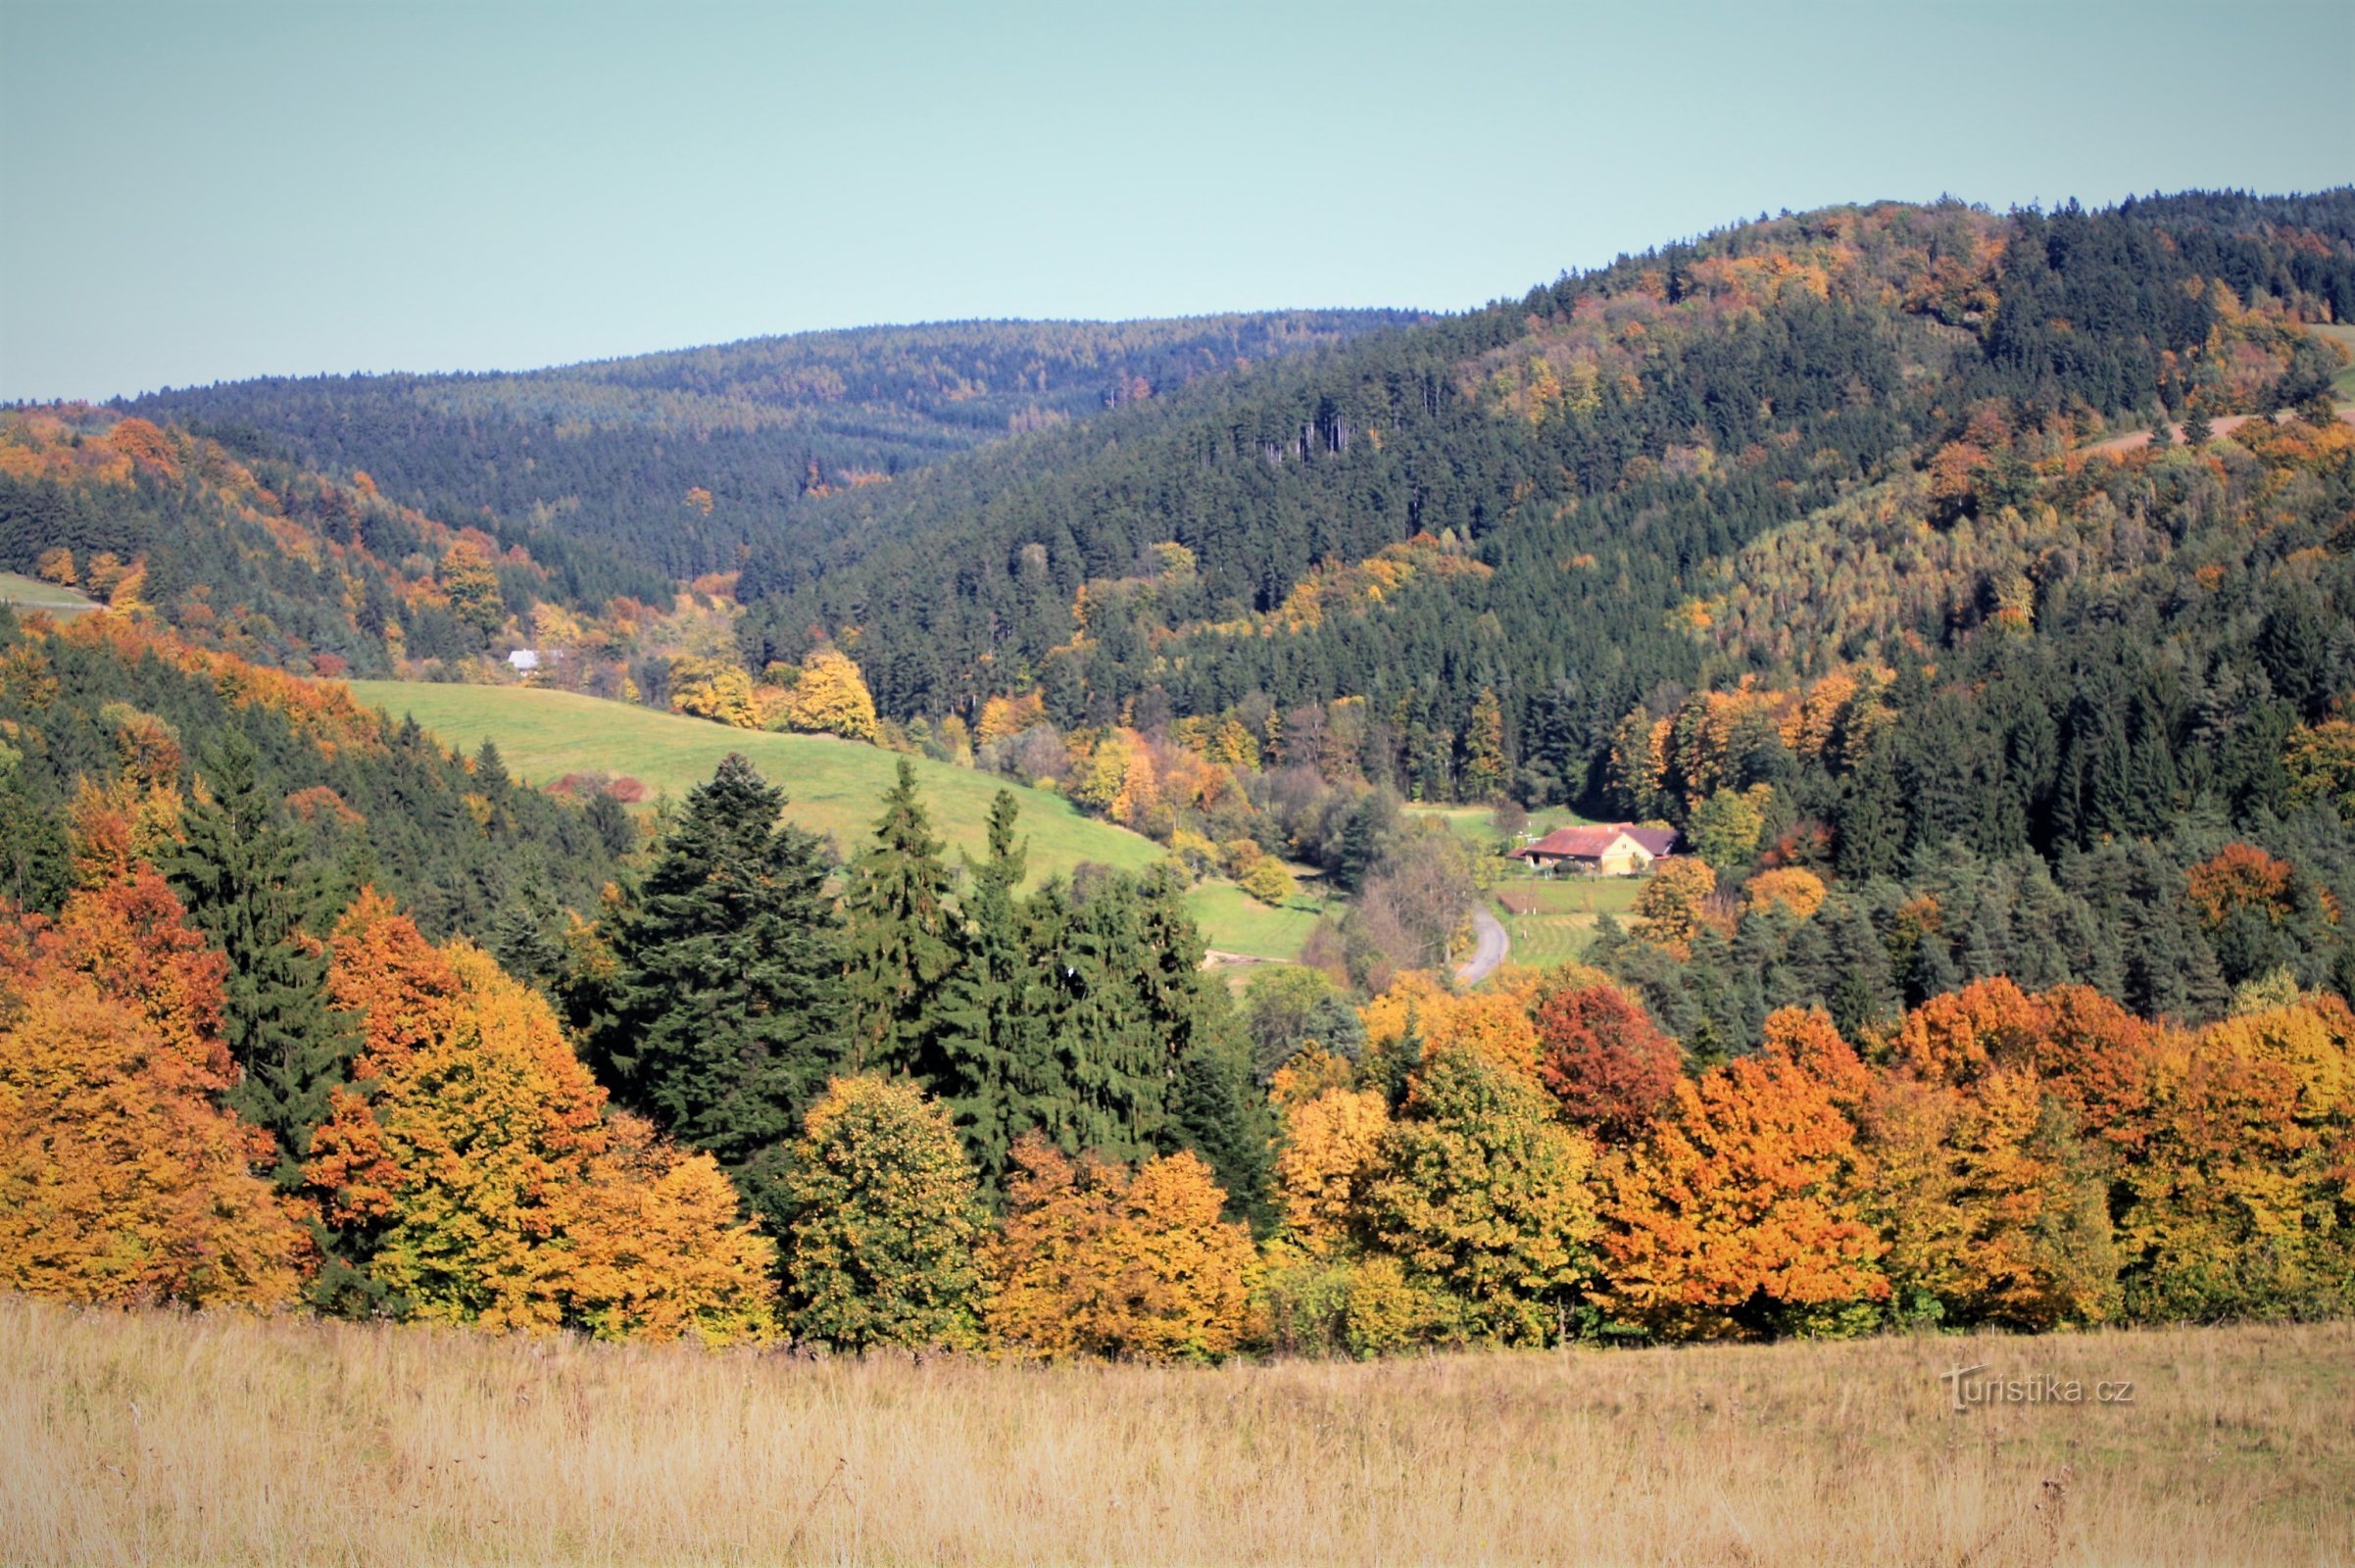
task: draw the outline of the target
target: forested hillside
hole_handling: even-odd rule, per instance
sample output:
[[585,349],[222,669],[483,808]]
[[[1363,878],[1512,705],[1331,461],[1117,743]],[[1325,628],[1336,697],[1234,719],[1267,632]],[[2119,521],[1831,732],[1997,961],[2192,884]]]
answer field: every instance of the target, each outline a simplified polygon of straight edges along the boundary
[[328,901],[368,881],[400,898],[436,937],[463,930],[489,936],[503,916],[534,904],[590,907],[637,835],[615,804],[600,796],[592,810],[512,783],[492,749],[472,763],[445,752],[416,728],[355,705],[340,687],[299,679],[153,631],[114,612],[22,622],[0,611],[0,894],[22,908],[53,913],[79,877],[70,846],[103,842],[106,855],[151,856],[181,832],[187,813],[222,807],[230,793],[251,796],[235,808],[260,814],[239,831],[271,834],[292,867],[272,874],[315,883]]
[[[629,460],[576,534],[454,527],[355,473],[338,479],[119,411],[20,412],[0,441],[11,564],[107,601],[70,623],[0,621],[0,1279],[72,1298],[254,1301],[605,1336],[995,1347],[1019,1355],[1209,1358],[1253,1348],[1368,1355],[1407,1347],[2343,1314],[2355,1303],[2355,428],[2331,393],[2355,290],[2355,190],[2291,200],[2199,195],[2048,214],[1880,205],[1765,220],[1621,262],[1472,316],[1364,335],[1214,375],[1184,329],[1140,330],[1169,384],[1106,394],[1035,374],[1005,442],[898,469],[828,467],[733,513],[662,453],[802,438],[727,367],[831,365],[843,408],[939,372],[883,429],[908,441],[1014,382],[950,378],[944,328],[718,358],[701,397],[672,397],[694,355],[619,379],[552,372],[550,485]],[[847,860],[787,816],[780,784],[733,753],[672,805],[633,822],[608,774],[543,796],[283,671],[343,657],[414,675],[571,683],[742,728],[801,728],[1022,779],[1161,843],[1165,861],[1034,878],[1013,796],[954,855],[904,762]],[[1670,849],[1575,963],[1463,986],[1447,978],[1493,856],[1410,800],[1492,805],[1500,837],[1538,808],[1665,825]],[[1299,956],[1234,996],[1206,971],[1186,885],[1220,871],[1266,908],[1291,906],[1303,860],[1339,895]],[[524,379],[368,385],[360,431],[472,386],[509,419]],[[742,568],[611,598],[568,560],[693,571],[753,545]],[[1258,318],[1210,328],[1223,363],[1275,329]],[[386,445],[453,475],[442,437]],[[1044,328],[1071,366],[1104,341]],[[528,678],[497,657],[529,637]]]
[[271,454],[331,474],[367,470],[389,495],[441,518],[548,555],[548,535],[587,545],[613,577],[612,591],[650,597],[627,569],[684,578],[736,569],[748,542],[774,537],[805,501],[888,481],[951,454],[1176,391],[1195,381],[1390,328],[1414,318],[1390,311],[1303,311],[1130,322],[958,322],[809,333],[506,375],[398,375],[268,379],[150,394],[122,405],[128,412],[204,430],[246,456]]
[[613,580],[596,560],[548,535],[538,537],[542,557],[500,545],[480,529],[454,528],[384,497],[364,470],[331,477],[275,459],[243,460],[217,441],[85,404],[0,412],[0,566],[82,590],[129,615],[162,618],[194,642],[298,672],[381,674],[481,659],[503,633],[527,637],[541,610],[576,606],[593,621],[629,588],[667,608],[675,593],[667,579],[641,571]]
[[[980,698],[1040,688],[1057,724],[1111,722],[1132,703],[1215,714],[1257,689],[1281,708],[1355,695],[1455,743],[1484,686],[1504,700],[1508,746],[1579,789],[1602,732],[1654,684],[1701,675],[1698,653],[1669,620],[1708,564],[1896,471],[1922,468],[1991,402],[2012,429],[2141,428],[2161,403],[2217,414],[2291,405],[2325,390],[2339,362],[2323,340],[2293,328],[2355,310],[2355,193],[2289,202],[2185,196],[2106,212],[2000,217],[1960,207],[1840,209],[1747,225],[1535,290],[1524,300],[1202,388],[1183,405],[1133,409],[1050,441],[979,454],[889,488],[832,498],[746,569],[754,667],[822,635],[853,639],[880,708],[894,716],[967,710]],[[1325,579],[1421,533],[1483,568],[1336,595]],[[1540,735],[1562,705],[1595,733],[1573,754]],[[1154,569],[1152,548],[1169,541],[1191,553],[1183,578]],[[1401,782],[1446,790],[1408,763]]]

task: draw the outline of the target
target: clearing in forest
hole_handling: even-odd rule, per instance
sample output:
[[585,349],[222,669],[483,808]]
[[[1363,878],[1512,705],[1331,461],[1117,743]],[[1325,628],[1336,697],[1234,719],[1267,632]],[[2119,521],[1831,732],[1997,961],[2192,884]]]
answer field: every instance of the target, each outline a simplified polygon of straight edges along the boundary
[[[846,856],[866,842],[902,757],[875,747],[826,736],[749,731],[612,701],[540,688],[414,682],[352,681],[355,700],[416,720],[444,744],[472,755],[488,738],[515,778],[543,787],[572,773],[624,775],[675,800],[711,776],[726,754],[740,752],[789,796],[788,818],[813,832],[831,835]],[[990,803],[1000,788],[1011,790],[1021,807],[1020,832],[1028,839],[1032,879],[1067,873],[1084,861],[1139,871],[1162,858],[1161,848],[1139,834],[1084,815],[1058,795],[925,758],[912,758],[919,791],[953,866],[958,851],[982,857]],[[1214,883],[1196,889],[1190,900],[1210,947],[1264,958],[1291,959],[1315,917],[1301,910],[1265,910],[1228,884]]]

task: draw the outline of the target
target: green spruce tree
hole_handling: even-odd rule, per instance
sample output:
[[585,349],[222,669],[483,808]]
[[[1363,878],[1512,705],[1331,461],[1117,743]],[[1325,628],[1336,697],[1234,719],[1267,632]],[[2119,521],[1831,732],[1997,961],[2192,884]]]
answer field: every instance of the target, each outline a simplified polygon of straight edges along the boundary
[[644,883],[629,892],[611,928],[615,971],[588,1031],[591,1060],[617,1099],[659,1120],[676,1139],[711,1152],[735,1171],[749,1207],[763,1214],[781,1214],[774,1155],[840,1058],[841,939],[839,918],[823,888],[830,867],[818,839],[777,819],[786,800],[741,755],[730,754],[710,781],[693,789]]
[[1249,1050],[1240,1029],[1197,1045],[1179,1064],[1174,1089],[1173,1116],[1178,1144],[1199,1153],[1209,1164],[1227,1198],[1227,1214],[1250,1224],[1262,1234],[1275,1222],[1269,1192],[1275,1128],[1271,1107],[1252,1080]]
[[942,1039],[947,1023],[940,991],[957,965],[962,933],[950,906],[954,884],[916,794],[911,764],[902,760],[872,845],[852,862],[843,902],[848,923],[849,1066],[858,1071],[906,1072],[938,1089],[950,1079]]
[[183,816],[183,840],[163,865],[197,928],[206,933],[228,959],[222,1028],[241,1076],[226,1098],[232,1109],[270,1133],[280,1148],[276,1177],[282,1187],[296,1184],[312,1132],[325,1118],[329,1092],[344,1080],[356,1040],[325,1004],[326,953],[306,935],[306,923],[323,916],[320,886],[306,868],[294,836],[275,819],[274,803],[259,782],[259,755],[241,731],[231,728],[204,770],[204,790]]
[[942,991],[939,1033],[945,1075],[935,1091],[950,1104],[968,1152],[993,1188],[1008,1166],[1012,1142],[1023,1126],[1020,1066],[1030,1022],[1024,1005],[1032,964],[1024,939],[1024,911],[1018,891],[1027,869],[1025,845],[1015,837],[1019,807],[1010,792],[1001,789],[994,797],[988,822],[987,859],[964,858],[969,887],[962,901],[966,928],[958,962]]
[[1136,880],[1120,872],[1084,876],[1070,892],[1053,883],[1036,897],[1035,956],[1047,982],[1045,1032],[1027,1062],[1032,1113],[1051,1139],[1069,1153],[1091,1149],[1129,1162],[1163,1152],[1172,1051],[1146,994],[1144,982],[1157,962],[1146,933]]

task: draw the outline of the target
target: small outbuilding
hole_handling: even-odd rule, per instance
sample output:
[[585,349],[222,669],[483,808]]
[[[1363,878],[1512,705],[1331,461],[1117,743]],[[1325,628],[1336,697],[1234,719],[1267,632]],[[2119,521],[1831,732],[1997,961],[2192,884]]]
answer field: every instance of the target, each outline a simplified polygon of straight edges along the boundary
[[1678,853],[1681,836],[1675,828],[1627,826],[1622,829],[1628,837],[1641,847],[1655,860],[1668,858]]

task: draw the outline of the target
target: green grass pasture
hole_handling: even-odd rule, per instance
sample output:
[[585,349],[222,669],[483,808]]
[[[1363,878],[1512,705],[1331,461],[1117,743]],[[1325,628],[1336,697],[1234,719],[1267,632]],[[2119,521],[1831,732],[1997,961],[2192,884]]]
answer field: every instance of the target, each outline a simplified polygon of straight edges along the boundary
[[[832,835],[847,855],[866,840],[901,758],[877,748],[829,737],[750,732],[630,705],[541,688],[377,681],[348,682],[356,700],[416,720],[445,744],[472,754],[486,738],[494,741],[511,774],[543,787],[567,773],[600,771],[631,777],[675,799],[709,778],[728,752],[740,752],[788,796],[787,817],[810,831]],[[926,759],[909,759],[936,830],[955,853],[982,855],[989,804],[999,788],[1010,789],[1019,802],[1033,878],[1067,872],[1084,860],[1137,871],[1162,858],[1158,845],[1115,825],[1084,816],[1059,796]],[[1266,909],[1230,884],[1214,883],[1192,895],[1196,916],[1212,948],[1265,957],[1291,959],[1316,917],[1310,909]]]

